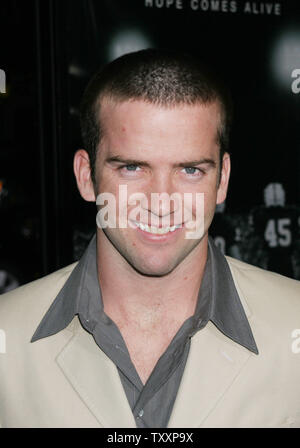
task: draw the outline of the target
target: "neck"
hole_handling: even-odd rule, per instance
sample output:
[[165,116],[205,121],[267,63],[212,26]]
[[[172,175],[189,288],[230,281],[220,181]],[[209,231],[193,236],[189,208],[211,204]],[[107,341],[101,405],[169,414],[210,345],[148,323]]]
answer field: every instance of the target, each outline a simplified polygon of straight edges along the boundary
[[153,327],[154,322],[165,324],[167,319],[180,325],[189,317],[193,315],[195,308],[207,258],[207,234],[193,251],[170,273],[161,277],[151,277],[140,274],[125,260],[108,240],[101,230],[98,230],[97,239],[97,251],[98,273],[105,313],[116,322],[138,322],[140,326]]

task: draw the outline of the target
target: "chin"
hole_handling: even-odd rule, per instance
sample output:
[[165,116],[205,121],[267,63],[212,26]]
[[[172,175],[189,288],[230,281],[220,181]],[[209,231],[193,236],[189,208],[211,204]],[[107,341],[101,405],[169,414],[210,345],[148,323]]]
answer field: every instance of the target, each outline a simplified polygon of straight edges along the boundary
[[143,275],[147,276],[156,277],[160,277],[168,275],[170,273],[176,268],[177,264],[173,262],[169,262],[160,260],[152,260],[148,258],[147,260],[127,260],[136,271]]
[[173,271],[174,268],[158,268],[142,266],[140,267],[135,267],[134,265],[135,270],[142,275],[150,277],[163,277],[169,274]]

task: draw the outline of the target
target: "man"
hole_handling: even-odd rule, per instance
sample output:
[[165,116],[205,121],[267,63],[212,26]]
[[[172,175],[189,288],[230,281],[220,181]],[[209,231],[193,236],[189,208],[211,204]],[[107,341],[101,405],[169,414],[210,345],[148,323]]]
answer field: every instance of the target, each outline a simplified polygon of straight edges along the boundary
[[[296,337],[300,322],[300,283],[223,256],[207,236],[216,205],[225,201],[230,173],[230,159],[227,149],[231,117],[229,97],[221,83],[192,57],[164,51],[145,50],[121,57],[107,66],[92,79],[84,95],[81,112],[82,131],[85,148],[76,152],[74,170],[79,190],[85,200],[98,202],[97,232],[79,263],[72,265],[1,297],[1,324],[6,336],[6,353],[1,356],[0,420],[3,427],[260,427],[300,426],[300,362]],[[161,200],[155,200],[154,194],[162,194]]]

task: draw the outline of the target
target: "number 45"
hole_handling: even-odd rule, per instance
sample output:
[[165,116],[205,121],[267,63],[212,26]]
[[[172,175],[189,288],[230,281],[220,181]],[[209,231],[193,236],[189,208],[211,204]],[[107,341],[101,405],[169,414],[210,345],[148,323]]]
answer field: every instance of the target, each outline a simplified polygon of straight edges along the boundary
[[284,218],[276,220],[273,219],[269,220],[265,230],[264,236],[270,247],[279,247],[277,246],[286,247],[291,244],[291,232],[289,227],[291,222],[290,218]]

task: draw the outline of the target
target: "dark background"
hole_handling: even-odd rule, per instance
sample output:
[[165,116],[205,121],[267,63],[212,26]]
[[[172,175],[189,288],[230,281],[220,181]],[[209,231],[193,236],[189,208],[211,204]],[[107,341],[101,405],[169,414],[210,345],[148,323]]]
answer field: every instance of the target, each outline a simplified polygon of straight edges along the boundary
[[[290,206],[297,211],[300,207],[300,94],[292,91],[292,70],[300,67],[300,1],[248,1],[133,0],[2,0],[0,4],[0,68],[6,72],[6,93],[0,93],[0,292],[42,276],[78,259],[95,227],[95,206],[82,200],[77,191],[72,171],[73,154],[81,145],[78,118],[78,106],[84,88],[89,78],[98,67],[121,54],[147,47],[163,47],[184,49],[204,59],[223,75],[232,90],[235,107],[235,117],[231,142],[232,174],[225,214],[228,240],[239,249],[237,257],[267,268],[270,253],[258,230],[250,231],[249,218],[254,210],[263,206],[263,190],[269,182],[281,183],[286,195],[285,208],[287,219],[291,221]],[[283,265],[281,272],[300,280],[299,259],[299,231],[293,226],[287,255],[293,259],[293,270],[286,272]],[[280,15],[274,14],[275,4]],[[236,252],[228,250],[230,256]]]

